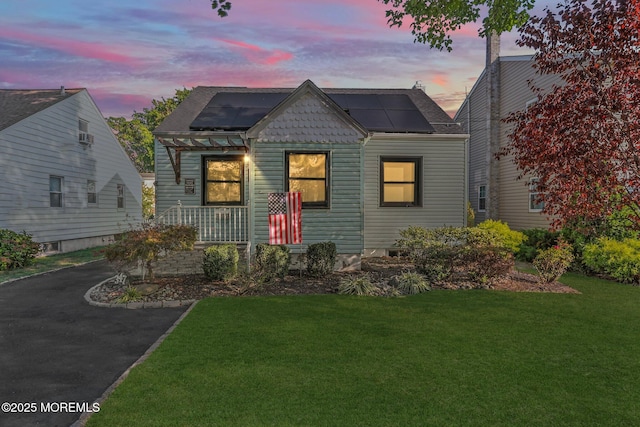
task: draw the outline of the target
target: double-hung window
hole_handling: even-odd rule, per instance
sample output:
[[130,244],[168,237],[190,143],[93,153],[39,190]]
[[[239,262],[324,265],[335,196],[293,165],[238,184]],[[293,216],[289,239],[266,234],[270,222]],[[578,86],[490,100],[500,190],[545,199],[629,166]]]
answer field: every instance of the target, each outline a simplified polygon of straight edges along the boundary
[[91,180],[87,180],[87,203],[90,204],[96,204],[97,202],[96,185],[95,181]]
[[286,190],[290,192],[302,192],[302,203],[303,207],[318,207],[320,208],[329,206],[329,158],[327,152],[286,152]]
[[400,207],[417,207],[422,206],[422,157],[380,157],[380,206],[389,207],[397,206]]
[[529,212],[541,212],[544,207],[544,202],[538,200],[540,192],[538,190],[538,178],[532,178],[529,182]]
[[124,185],[122,184],[117,184],[117,209],[121,209],[125,208],[125,198]]
[[486,189],[486,185],[482,185],[478,187],[478,211],[481,212],[485,212],[486,210],[486,196],[487,198]]
[[244,160],[243,156],[220,156],[216,157],[204,157],[204,186],[203,193],[204,205],[242,205],[243,200],[244,176]]
[[63,178],[58,176],[50,176],[49,183],[50,207],[63,207]]

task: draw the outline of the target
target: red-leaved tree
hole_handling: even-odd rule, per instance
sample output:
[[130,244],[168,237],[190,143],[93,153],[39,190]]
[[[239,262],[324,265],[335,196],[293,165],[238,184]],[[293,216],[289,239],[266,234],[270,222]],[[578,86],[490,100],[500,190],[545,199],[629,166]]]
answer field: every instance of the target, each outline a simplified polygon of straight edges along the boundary
[[537,178],[538,202],[544,202],[543,212],[551,217],[556,228],[569,224],[597,224],[612,215],[624,211],[630,218],[630,226],[640,229],[640,0],[597,0],[590,2],[582,0],[569,0],[556,11],[545,9],[545,16],[532,18],[520,31],[519,45],[536,49],[534,66],[539,74],[558,74],[565,83],[544,91],[530,83],[538,101],[526,110],[510,114],[504,121],[513,124],[508,145],[500,152],[498,157],[511,157],[521,171],[520,179],[526,176]]

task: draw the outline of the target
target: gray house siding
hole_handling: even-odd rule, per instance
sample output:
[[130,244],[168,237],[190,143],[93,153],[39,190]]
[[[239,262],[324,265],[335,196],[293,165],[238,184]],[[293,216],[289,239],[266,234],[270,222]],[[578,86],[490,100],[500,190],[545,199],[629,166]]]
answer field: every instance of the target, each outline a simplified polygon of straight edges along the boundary
[[329,208],[302,208],[303,248],[313,243],[329,241],[335,242],[339,255],[361,255],[363,250],[363,236],[362,181],[361,164],[363,135],[336,115],[321,99],[307,92],[282,111],[278,112],[260,132],[252,146],[252,164],[254,168],[254,192],[252,214],[254,221],[254,243],[268,242],[268,214],[267,193],[285,191],[286,152],[328,152],[329,172]]
[[329,208],[303,208],[302,220],[304,249],[310,244],[325,241],[334,241],[340,254],[361,254],[363,247],[360,161],[361,157],[361,145],[356,143],[347,145],[324,143],[303,144],[297,143],[253,143],[253,160],[255,167],[254,183],[255,195],[252,210],[254,221],[254,243],[268,242],[268,216],[267,193],[285,191],[285,151],[306,152],[320,151],[329,153]]
[[[42,243],[61,242],[60,251],[68,251],[107,243],[113,235],[124,231],[141,221],[141,179],[87,92],[83,90],[0,131],[0,172],[4,186],[0,194],[0,227],[32,234],[34,240]],[[62,177],[62,207],[50,207],[49,176]],[[94,144],[86,145],[78,143],[78,119],[86,120],[89,124],[89,133],[94,136]],[[117,184],[124,185],[124,208],[117,209]],[[95,183],[96,203],[88,203],[88,180]]]
[[[365,234],[364,239],[365,255],[384,255],[393,249],[393,244],[399,237],[399,231],[412,225],[428,228],[447,226],[462,226],[466,224],[466,135],[415,135],[391,137],[387,135],[374,135],[365,147],[365,159],[364,226]],[[422,207],[380,207],[380,156],[409,156],[422,158]]]
[[[542,213],[529,211],[529,191],[528,184],[530,176],[517,181],[519,172],[511,157],[506,157],[500,161],[500,178],[501,184],[500,207],[500,218],[515,229],[542,228],[549,228],[549,221]],[[533,80],[536,86],[548,89],[555,84],[561,84],[561,79],[554,75],[537,75],[530,60],[502,61],[501,66],[501,92],[500,102],[501,116],[506,117],[510,112],[525,110],[528,102],[536,97],[527,84],[527,80]],[[508,136],[513,126],[502,122],[500,146],[505,147],[509,142]]]
[[[336,268],[358,268],[361,257],[369,247],[373,251],[391,249],[400,229],[412,225],[435,227],[446,225],[464,225],[466,221],[467,134],[421,90],[369,89],[319,89],[309,80],[295,89],[198,87],[154,132],[156,139],[157,211],[160,215],[180,200],[183,206],[202,206],[201,190],[202,158],[204,154],[234,154],[238,148],[247,153],[245,165],[245,203],[249,208],[250,248],[269,241],[268,193],[287,191],[287,153],[320,152],[327,154],[328,166],[327,185],[328,207],[304,206],[302,212],[303,245],[290,245],[292,252],[304,252],[311,243],[334,241],[340,256]],[[379,157],[389,155],[421,156],[422,160],[424,202],[420,208],[379,208]],[[215,109],[228,108],[233,111],[244,102],[250,111],[261,94],[267,94],[260,102],[268,102],[272,95],[281,93],[288,95],[250,123],[238,124]],[[217,93],[237,97],[238,105],[223,108],[216,104]],[[167,153],[168,148],[173,156],[179,151],[181,183],[175,184],[176,176]],[[185,177],[196,178],[195,195],[184,194]],[[410,123],[416,109],[432,127],[425,130],[421,121]],[[343,108],[333,99],[347,100],[354,103]],[[216,120],[197,120],[205,112]],[[386,119],[370,114],[387,114]],[[353,117],[367,122],[370,129]],[[173,221],[168,213],[162,220]],[[407,100],[414,106],[407,109]],[[376,116],[380,122],[371,122]]]
[[[163,146],[156,140],[155,144],[156,156],[155,165],[156,187],[156,214],[160,215],[168,209],[180,203],[184,206],[203,206],[202,183],[203,177],[202,162],[205,157],[214,156],[235,156],[244,155],[244,152],[230,151],[223,153],[219,151],[186,151],[181,153],[180,170],[180,182],[176,183],[174,170]],[[247,178],[249,174],[249,165],[245,163],[244,172],[245,179],[244,194],[245,205],[249,198],[248,182]],[[185,192],[185,181],[193,178],[195,186],[194,192],[190,194]]]
[[483,185],[488,192],[487,171],[488,159],[487,155],[488,149],[488,145],[486,127],[487,104],[486,93],[486,78],[484,73],[479,78],[474,87],[458,112],[454,120],[463,124],[463,128],[470,134],[469,147],[469,177],[468,188],[469,200],[474,211],[476,222],[483,222],[486,218],[486,211],[479,204],[479,197],[480,187]]
[[[498,214],[493,216],[508,223],[510,227],[517,229],[536,228],[546,228],[550,225],[548,219],[538,212],[529,212],[529,191],[528,186],[529,176],[517,181],[519,172],[509,156],[502,158],[499,162],[488,155],[489,151],[487,136],[487,112],[488,104],[486,92],[486,72],[483,72],[454,118],[455,121],[460,122],[470,135],[469,146],[469,181],[468,185],[469,199],[476,214],[476,223],[486,220],[485,212],[481,211],[478,201],[479,187],[485,184],[488,198],[490,185],[499,185],[499,192]],[[532,79],[536,85],[546,89],[551,88],[553,84],[561,84],[561,80],[556,76],[544,76],[536,75],[530,56],[517,56],[513,57],[500,57],[499,106],[500,118],[504,119],[512,112],[526,109],[526,103],[536,98],[527,83]],[[508,135],[512,126],[500,121],[499,130],[500,146],[505,147],[508,143]],[[499,170],[497,181],[489,182],[487,171],[489,162],[498,162]]]

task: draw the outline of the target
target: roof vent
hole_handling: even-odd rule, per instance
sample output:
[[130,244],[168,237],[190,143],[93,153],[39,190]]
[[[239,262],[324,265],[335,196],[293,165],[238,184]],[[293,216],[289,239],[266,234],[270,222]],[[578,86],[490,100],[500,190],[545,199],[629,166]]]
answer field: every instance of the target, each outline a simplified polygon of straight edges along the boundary
[[425,91],[426,88],[422,82],[423,81],[417,80],[412,89],[418,89],[424,91]]
[[62,86],[60,88],[60,94],[61,96],[65,96],[66,94],[65,88],[66,87]]

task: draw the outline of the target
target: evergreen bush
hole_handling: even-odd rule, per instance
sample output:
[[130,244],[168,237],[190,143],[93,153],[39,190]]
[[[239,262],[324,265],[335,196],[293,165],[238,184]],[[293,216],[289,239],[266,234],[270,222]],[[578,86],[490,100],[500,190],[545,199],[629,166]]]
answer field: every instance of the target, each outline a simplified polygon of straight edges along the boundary
[[264,243],[260,243],[256,245],[256,268],[263,280],[268,281],[278,278],[284,278],[288,273],[290,265],[290,249],[284,245],[271,245]]
[[526,240],[520,245],[520,249],[516,254],[517,260],[528,262],[532,262],[537,255],[538,251],[545,250],[557,244],[560,233],[540,228],[525,229],[521,232],[526,236]]
[[336,246],[334,242],[329,241],[327,242],[323,242],[312,244],[308,246],[306,255],[307,263],[307,272],[314,277],[323,277],[329,274],[333,271],[336,262],[337,254]]
[[236,276],[238,269],[239,254],[235,244],[221,244],[208,247],[204,251],[203,266],[203,270],[206,277],[211,280],[229,280]]

